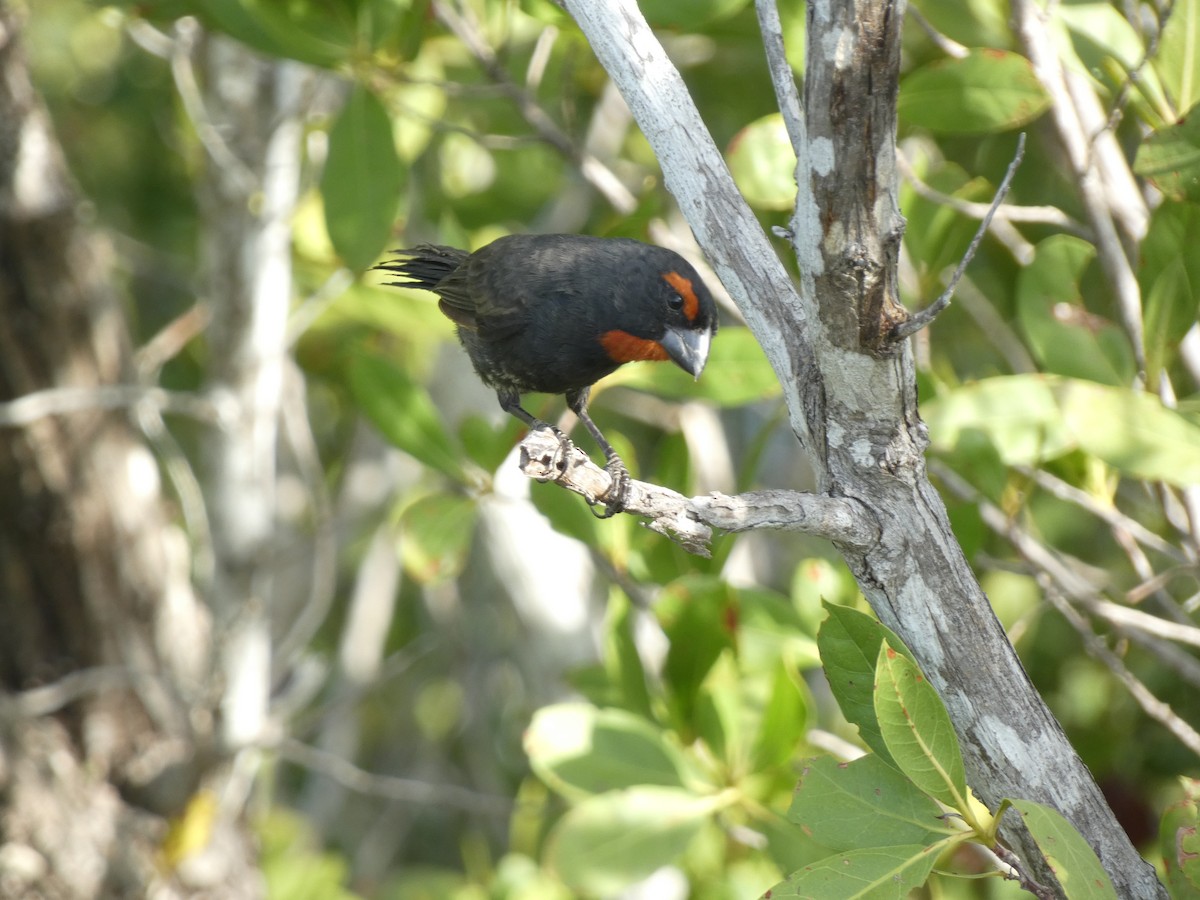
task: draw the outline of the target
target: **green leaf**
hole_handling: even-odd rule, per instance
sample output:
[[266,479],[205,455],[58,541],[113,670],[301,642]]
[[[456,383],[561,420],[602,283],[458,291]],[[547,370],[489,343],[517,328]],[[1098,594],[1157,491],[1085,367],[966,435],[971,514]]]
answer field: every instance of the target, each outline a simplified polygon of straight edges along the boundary
[[1163,406],[1160,400],[1151,394],[1123,388],[1111,388],[1080,381],[1063,381],[1057,387],[1056,394],[1068,430],[1081,448],[1127,475],[1138,479],[1157,480],[1184,487],[1200,482],[1200,425],[1195,420]]
[[712,344],[707,365],[700,379],[696,380],[673,364],[647,362],[625,365],[600,383],[606,387],[619,386],[636,388],[660,396],[677,400],[703,400],[725,408],[737,407],[778,396],[781,392],[779,382],[763,351],[747,327],[721,328]]
[[926,845],[959,831],[944,824],[941,807],[900,772],[872,753],[845,764],[829,756],[806,760],[788,815],[789,820],[805,828],[815,841],[835,851],[891,846],[897,842]]
[[946,709],[936,691],[912,661],[889,646],[880,646],[876,670],[875,710],[881,733],[898,767],[920,789],[966,816],[970,812],[963,761],[958,741]]
[[1172,7],[1171,14],[1163,30],[1153,65],[1177,111],[1189,109],[1200,102],[1200,0],[1176,0]]
[[1008,3],[1003,0],[959,0],[950,4],[942,0],[916,0],[913,4],[938,33],[969,47],[1005,47],[1013,45],[1013,37],[1008,23],[1009,15]]
[[465,480],[458,453],[442,424],[441,418],[426,389],[391,361],[375,355],[357,354],[351,358],[347,371],[348,383],[356,402],[368,418],[390,442],[418,460],[460,482]]
[[713,799],[700,797],[677,788],[641,787],[587,798],[565,814],[548,837],[546,860],[569,886],[582,893],[610,897],[678,858],[704,826],[718,805]]
[[1019,273],[1017,284],[1018,318],[1031,350],[1043,369],[1049,372],[1115,385],[1128,384],[1135,368],[1132,354],[1120,330],[1087,311],[1083,304],[1079,285],[1084,272],[1097,254],[1092,244],[1070,235],[1057,235],[1038,243],[1034,260]]
[[1134,168],[1136,173],[1146,177],[1167,196],[1176,200],[1200,201],[1200,106],[1194,106],[1176,123],[1155,131],[1139,146]]
[[773,113],[749,124],[736,134],[730,144],[726,157],[732,175],[738,187],[750,205],[759,209],[789,210],[794,206],[797,190],[795,177],[796,159],[782,116],[778,113]]
[[1167,808],[1162,817],[1159,834],[1159,846],[1162,853],[1170,894],[1176,900],[1183,900],[1200,896],[1200,780],[1182,778],[1186,797]]
[[1050,807],[1028,800],[1011,800],[1012,806],[1019,811],[1027,828],[1054,871],[1055,876],[1062,886],[1069,900],[1115,900],[1117,895],[1105,870],[1087,842],[1062,815]]
[[674,709],[684,727],[691,725],[698,691],[712,667],[723,652],[733,648],[737,611],[736,600],[730,587],[715,578],[692,576],[679,579],[663,589],[655,608],[655,613],[670,642],[662,673]]
[[1193,251],[1200,243],[1200,203],[1165,203],[1153,212],[1148,232],[1141,245],[1141,264],[1138,275],[1144,301],[1145,341],[1149,374],[1154,375],[1170,364],[1182,339],[1195,322],[1200,311],[1200,256]]
[[1007,465],[1029,465],[1060,456],[1075,448],[1074,438],[1067,430],[1054,393],[1056,379],[1040,375],[1019,375],[990,378],[944,392],[922,405],[922,416],[929,428],[934,449],[941,453],[953,452],[961,439],[971,439],[971,433],[986,435]]
[[400,545],[401,557],[407,572],[419,582],[427,584],[440,584],[457,577],[463,570],[473,539],[478,507],[472,499],[464,496],[445,493],[436,493],[421,498],[404,509],[400,519],[404,530]]
[[193,9],[208,25],[270,56],[288,58],[325,68],[335,68],[347,59],[354,45],[354,29],[352,17],[331,12],[328,4],[301,0],[284,5],[268,0],[207,0],[200,4],[193,4]]
[[857,850],[835,855],[806,866],[785,881],[772,888],[762,896],[774,900],[902,900],[927,881],[938,856],[944,848],[940,843],[929,847],[918,845],[903,845]]
[[750,771],[759,772],[783,765],[791,759],[806,731],[809,705],[806,696],[784,665],[778,665],[771,683],[769,696],[759,718],[758,734],[751,749]]
[[885,643],[905,654],[910,653],[896,635],[872,617],[851,608],[825,603],[828,614],[818,633],[817,641],[830,689],[847,720],[858,727],[862,741],[886,762],[892,762],[892,756],[881,733],[874,706],[875,666],[881,646]]
[[404,174],[392,137],[392,128],[386,112],[374,94],[357,84],[330,133],[328,155],[321,183],[327,229],[334,247],[349,268],[357,272],[364,270],[380,255],[391,235]]
[[544,707],[536,712],[524,738],[524,746],[534,772],[553,789],[569,797],[577,798],[616,789],[644,785],[683,786],[682,763],[678,751],[668,743],[662,731],[639,716],[619,709],[600,709],[581,702]]
[[646,673],[634,637],[634,626],[638,612],[625,593],[614,588],[610,593],[606,614],[604,653],[605,668],[618,694],[620,704],[627,710],[651,719],[651,699],[647,684]]
[[1013,129],[1033,121],[1049,107],[1050,100],[1028,60],[1016,53],[993,49],[970,50],[965,57],[940,60],[917,69],[902,79],[898,103],[899,116],[905,124],[943,133],[962,134],[983,134]]

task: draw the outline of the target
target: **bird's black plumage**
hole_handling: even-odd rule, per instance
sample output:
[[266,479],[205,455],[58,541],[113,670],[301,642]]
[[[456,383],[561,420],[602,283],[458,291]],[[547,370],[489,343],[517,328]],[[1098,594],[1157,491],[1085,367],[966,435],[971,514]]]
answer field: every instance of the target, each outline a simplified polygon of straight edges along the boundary
[[644,359],[671,360],[698,378],[705,363],[711,339],[718,327],[714,300],[693,267],[673,251],[625,238],[608,239],[574,235],[513,235],[499,239],[474,252],[428,244],[396,252],[397,258],[378,267],[404,279],[388,283],[437,293],[441,311],[456,323],[459,337],[481,379],[496,390],[501,406],[534,428],[545,425],[520,406],[520,395],[527,392],[561,393],[604,451],[617,495],[605,503],[609,515],[618,510],[628,477],[620,459],[586,412],[589,387],[627,361]]

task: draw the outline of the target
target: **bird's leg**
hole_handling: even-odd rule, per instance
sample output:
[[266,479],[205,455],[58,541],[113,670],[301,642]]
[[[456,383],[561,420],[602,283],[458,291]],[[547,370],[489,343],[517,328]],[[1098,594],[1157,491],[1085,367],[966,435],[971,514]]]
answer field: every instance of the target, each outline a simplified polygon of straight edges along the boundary
[[608,518],[624,510],[630,482],[630,476],[622,460],[587,413],[587,404],[590,392],[590,387],[577,391],[566,392],[567,405],[578,417],[603,451],[607,460],[605,468],[613,481],[606,496],[604,513],[599,518]]
[[548,428],[556,435],[560,442],[559,457],[556,467],[561,471],[565,470],[566,464],[573,445],[568,438],[561,430],[549,423],[542,421],[531,414],[520,405],[520,396],[518,392],[498,390],[497,395],[500,406],[504,411],[513,415],[524,423],[532,430]]

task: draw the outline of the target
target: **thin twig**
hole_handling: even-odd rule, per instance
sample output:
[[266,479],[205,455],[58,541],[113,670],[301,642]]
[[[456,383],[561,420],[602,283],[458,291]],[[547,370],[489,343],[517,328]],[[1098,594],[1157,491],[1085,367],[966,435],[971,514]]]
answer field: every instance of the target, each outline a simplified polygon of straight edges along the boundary
[[1105,665],[1122,684],[1147,715],[1160,723],[1193,753],[1200,757],[1200,734],[1174,711],[1171,706],[1154,695],[1144,683],[1130,672],[1118,655],[1111,650],[1094,632],[1085,617],[1075,609],[1051,579],[1043,577],[1042,582],[1044,594],[1054,607],[1078,633],[1087,652]]
[[354,792],[397,802],[435,805],[475,813],[504,816],[512,813],[512,798],[478,792],[456,785],[431,783],[415,779],[372,773],[339,756],[290,738],[285,738],[276,744],[265,747],[275,751],[284,759],[326,776]]
[[938,315],[948,307],[958,283],[981,243],[997,210],[1010,189],[1012,180],[1024,156],[1026,135],[1023,131],[1019,136],[1015,155],[1007,170],[987,213],[983,218],[966,252],[952,276],[945,290],[934,303],[900,323],[892,331],[891,340],[899,341],[917,332],[931,324]]
[[231,422],[230,411],[225,405],[217,402],[214,397],[185,392],[169,391],[158,387],[129,384],[112,384],[95,386],[51,388],[34,392],[0,404],[0,427],[23,427],[45,417],[84,411],[110,410],[149,404],[161,412],[183,415],[224,428]]
[[565,158],[579,166],[581,172],[597,191],[617,210],[625,214],[631,213],[637,206],[637,200],[611,169],[594,156],[580,149],[572,139],[546,112],[523,86],[515,82],[498,59],[494,50],[487,42],[481,30],[465,8],[457,10],[444,0],[434,4],[435,15],[463,44],[480,64],[488,78],[498,85],[517,107],[523,117],[543,141],[555,148]]
[[916,173],[907,157],[902,153],[897,153],[898,167],[918,195],[933,202],[946,206],[967,217],[978,220],[992,213],[995,221],[1004,221],[1047,225],[1090,241],[1092,236],[1088,228],[1055,206],[1031,206],[1008,204],[996,204],[994,200],[991,204],[965,200],[940,191],[923,181]]

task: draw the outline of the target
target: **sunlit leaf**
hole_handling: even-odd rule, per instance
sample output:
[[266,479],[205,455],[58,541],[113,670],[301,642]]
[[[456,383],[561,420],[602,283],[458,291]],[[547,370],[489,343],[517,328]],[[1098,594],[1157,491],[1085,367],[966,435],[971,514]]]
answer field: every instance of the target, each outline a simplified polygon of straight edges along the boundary
[[1193,106],[1178,123],[1170,125],[1151,134],[1139,147],[1134,168],[1136,173],[1146,177],[1163,193],[1176,200],[1200,201],[1200,106]]
[[784,882],[773,887],[763,897],[772,900],[877,900],[905,900],[912,891],[925,883],[942,848],[937,845],[930,847],[913,844],[855,850],[835,855],[803,867]]
[[728,165],[738,187],[750,205],[761,209],[788,210],[794,206],[797,189],[795,178],[796,157],[781,115],[776,113],[752,122],[735,135],[727,154]]
[[1069,900],[1116,900],[1117,895],[1106,872],[1088,843],[1062,815],[1052,808],[1032,801],[1016,799],[1011,801],[1012,805],[1021,815],[1028,830],[1050,863]]
[[968,801],[963,760],[958,740],[945,707],[936,691],[912,661],[889,646],[881,646],[876,669],[875,710],[881,733],[897,766],[919,788],[952,808],[966,813]]
[[957,831],[945,823],[943,808],[902,773],[872,753],[851,762],[842,762],[828,756],[806,760],[787,817],[808,830],[813,839],[835,851],[872,847],[893,846],[897,840],[907,844],[927,845]]
[[875,708],[874,696],[876,672],[875,668],[880,648],[886,642],[903,654],[909,652],[896,635],[872,617],[851,608],[826,603],[827,617],[820,627],[817,640],[830,689],[848,722],[858,726],[860,738],[886,762],[892,762],[891,754],[880,730]]
[[546,849],[547,861],[565,882],[578,891],[597,896],[612,896],[658,869],[673,862],[681,855],[703,827],[714,809],[713,801],[677,788],[659,787],[641,787],[598,795],[584,800],[566,813],[550,834]]
[[971,134],[998,132],[1016,128],[1034,120],[1048,108],[1050,100],[1027,59],[1018,54],[1001,50],[971,50],[966,57],[940,60],[916,70],[902,80],[898,104],[901,121],[909,125],[944,133]]
[[575,798],[616,789],[646,785],[683,786],[682,765],[678,750],[671,746],[662,731],[640,716],[618,709],[601,710],[587,704],[571,703],[544,707],[538,710],[525,734],[524,746],[534,771],[555,790]]

